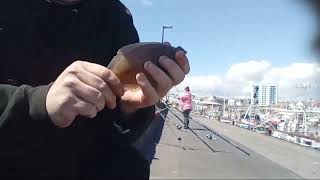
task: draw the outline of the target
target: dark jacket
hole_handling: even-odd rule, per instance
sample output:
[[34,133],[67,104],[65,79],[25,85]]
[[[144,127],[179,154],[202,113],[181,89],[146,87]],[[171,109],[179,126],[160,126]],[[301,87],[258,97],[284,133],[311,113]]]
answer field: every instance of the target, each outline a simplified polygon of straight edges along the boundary
[[45,100],[50,85],[66,67],[76,60],[85,60],[107,66],[119,48],[128,44],[138,42],[139,39],[129,10],[117,0],[85,0],[79,4],[68,6],[61,6],[42,0],[8,0],[0,4],[0,11],[0,163],[0,179],[9,178],[67,178],[71,179],[88,178],[128,177],[149,178],[149,165],[135,149],[131,147],[131,143],[137,139],[153,118],[154,112],[154,107],[145,108],[129,115],[122,113],[120,107],[113,110],[106,109],[98,113],[97,117],[93,119],[78,117],[70,127],[61,129],[53,125],[48,117],[45,107]]

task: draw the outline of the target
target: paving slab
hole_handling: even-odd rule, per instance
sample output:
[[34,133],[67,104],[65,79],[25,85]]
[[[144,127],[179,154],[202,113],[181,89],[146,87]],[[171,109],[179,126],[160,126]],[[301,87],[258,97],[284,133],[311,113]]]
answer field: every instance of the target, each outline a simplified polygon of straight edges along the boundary
[[[163,118],[158,119],[158,125],[162,120],[163,128],[161,132],[161,137],[156,144],[151,165],[151,179],[299,179],[303,178],[294,172],[276,163],[245,146],[237,142],[226,136],[220,134],[214,130],[209,130],[192,120],[190,122],[190,129],[183,131],[177,129],[176,124],[181,122],[178,118],[182,119],[182,114],[174,109],[170,109],[173,113],[167,111]],[[211,140],[206,137],[208,134],[212,134],[215,140]],[[194,117],[194,119],[201,119],[201,117]]]
[[279,139],[261,134],[245,129],[220,122],[212,119],[206,118],[196,114],[191,114],[192,118],[207,126],[209,128],[229,138],[256,153],[261,155],[266,158],[286,168],[302,177],[306,179],[320,179],[320,151],[309,147],[306,147]]

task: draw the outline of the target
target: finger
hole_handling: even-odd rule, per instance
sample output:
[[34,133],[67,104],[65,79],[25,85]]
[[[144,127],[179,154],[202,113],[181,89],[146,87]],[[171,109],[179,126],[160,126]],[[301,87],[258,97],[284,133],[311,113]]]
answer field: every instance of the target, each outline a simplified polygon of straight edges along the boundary
[[66,86],[70,87],[72,93],[81,98],[87,101],[96,106],[96,109],[99,110],[101,105],[101,99],[104,99],[103,95],[99,91],[92,87],[87,85],[79,80],[79,79],[75,77],[76,78],[70,78],[70,80],[68,80],[73,82],[67,82]]
[[[84,83],[96,89],[103,94],[103,101],[99,97],[99,101],[95,104],[98,104],[99,111],[103,109],[105,106],[106,105],[110,108],[114,108],[116,105],[116,97],[113,93],[113,92],[107,83],[99,77],[92,73],[84,69],[79,71],[81,72],[79,73],[77,73],[77,77]],[[93,103],[90,101],[89,101],[89,102]]]
[[112,71],[105,67],[98,64],[90,63],[91,62],[80,61],[82,65],[83,68],[92,73],[96,75],[105,81],[110,87],[114,93],[115,94],[119,97],[123,95],[124,93],[123,87],[119,79]]
[[152,86],[146,77],[143,73],[138,73],[136,76],[136,78],[137,82],[141,89],[143,93],[142,99],[141,100],[141,104],[144,104],[146,106],[150,106],[156,103],[159,99],[158,93],[156,91]]
[[190,72],[190,67],[188,59],[184,53],[183,51],[179,51],[177,52],[175,57],[178,63],[186,75],[187,74]]
[[95,106],[88,102],[80,98],[76,97],[74,98],[76,98],[76,102],[73,106],[74,110],[75,111],[77,115],[85,116],[89,118],[94,118],[97,114],[97,110]]
[[[70,80],[72,80],[72,82],[67,84],[71,84],[71,91],[77,96],[91,103],[96,106],[97,111],[101,110],[104,107],[104,103],[103,101],[105,98],[103,94],[101,92],[94,88],[84,83],[77,78],[75,78]],[[109,96],[110,101],[106,101],[107,106],[112,109],[114,108],[116,103],[115,100],[113,102],[112,100],[116,98],[110,97]]]
[[175,85],[179,84],[183,80],[185,76],[185,72],[183,71],[179,65],[172,60],[165,56],[161,56],[159,60],[160,64],[165,68],[172,80],[173,85]]
[[170,77],[158,67],[149,61],[145,63],[144,66],[145,69],[151,77],[155,80],[157,84],[157,88],[156,88],[158,93],[160,97],[163,97],[172,86],[172,81]]

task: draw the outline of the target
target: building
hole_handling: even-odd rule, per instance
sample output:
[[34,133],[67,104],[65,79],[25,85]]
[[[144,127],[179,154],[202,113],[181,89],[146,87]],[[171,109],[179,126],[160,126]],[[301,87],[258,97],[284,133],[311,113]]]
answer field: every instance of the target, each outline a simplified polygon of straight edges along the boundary
[[242,106],[240,107],[244,106],[244,103],[242,99],[240,99],[234,98],[236,99],[230,98],[232,99],[228,99],[227,102],[227,106]]
[[240,107],[244,106],[243,100],[239,99],[237,99],[236,102],[236,106],[242,106]]
[[286,101],[278,101],[275,106],[275,108],[284,109],[289,109],[290,107],[290,102]]
[[278,87],[277,85],[261,84],[258,87],[257,93],[258,105],[264,106],[268,106],[274,104],[276,104],[278,101]]
[[229,106],[235,106],[235,102],[237,102],[233,99],[228,99],[227,104]]

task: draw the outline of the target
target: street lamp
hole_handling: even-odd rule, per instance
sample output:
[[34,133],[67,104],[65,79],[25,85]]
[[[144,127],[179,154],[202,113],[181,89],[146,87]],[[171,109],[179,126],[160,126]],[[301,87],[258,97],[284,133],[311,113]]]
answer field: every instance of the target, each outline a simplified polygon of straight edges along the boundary
[[[162,26],[162,41],[161,41],[163,44],[164,40],[164,30],[167,29],[172,29],[172,26]],[[168,101],[168,93],[170,92],[168,92],[165,97],[166,101],[167,103]]]
[[162,26],[162,44],[164,41],[164,30],[167,29],[172,29],[172,26]]

